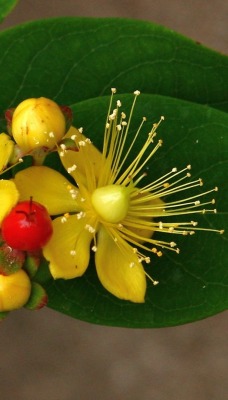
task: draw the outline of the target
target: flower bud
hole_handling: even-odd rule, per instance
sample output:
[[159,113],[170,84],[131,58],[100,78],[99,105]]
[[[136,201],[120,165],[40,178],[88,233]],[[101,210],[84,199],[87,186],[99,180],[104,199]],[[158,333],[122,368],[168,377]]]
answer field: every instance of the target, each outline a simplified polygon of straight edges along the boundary
[[12,134],[16,142],[24,152],[28,152],[40,147],[45,147],[51,149],[61,140],[65,133],[66,127],[65,117],[59,106],[53,101],[42,96],[41,98],[30,98],[20,103],[16,108],[13,114],[12,121]]
[[4,275],[0,275],[0,312],[11,311],[23,307],[27,302],[30,296],[31,290],[31,283],[29,277],[22,269],[8,276]]

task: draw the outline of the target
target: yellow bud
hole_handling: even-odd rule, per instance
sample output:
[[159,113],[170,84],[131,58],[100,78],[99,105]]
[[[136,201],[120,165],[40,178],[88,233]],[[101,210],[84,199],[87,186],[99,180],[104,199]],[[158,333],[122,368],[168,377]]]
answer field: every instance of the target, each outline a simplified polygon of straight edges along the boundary
[[94,208],[97,213],[104,221],[112,223],[117,223],[123,220],[128,212],[129,204],[129,191],[126,187],[118,185],[108,185],[103,187],[97,188],[93,193],[91,198],[92,204]]
[[64,115],[59,106],[53,101],[42,96],[41,98],[30,98],[20,103],[13,113],[12,122],[12,134],[16,142],[23,151],[27,152],[40,147],[45,147],[51,149],[61,140],[65,133],[66,129],[66,124]]
[[0,312],[11,311],[23,307],[27,302],[30,296],[31,290],[31,284],[30,280],[28,276],[24,270],[20,270],[15,273],[6,276],[4,275],[0,275]]

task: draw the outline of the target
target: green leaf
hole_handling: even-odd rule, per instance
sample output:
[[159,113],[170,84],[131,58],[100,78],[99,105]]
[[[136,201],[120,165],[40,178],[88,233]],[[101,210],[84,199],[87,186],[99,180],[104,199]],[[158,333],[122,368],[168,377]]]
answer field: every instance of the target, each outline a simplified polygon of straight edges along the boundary
[[0,0],[0,22],[9,14],[16,5],[18,1],[19,0]]
[[[68,281],[60,280],[55,281],[47,279],[43,281],[49,296],[49,307],[79,319],[99,324],[140,328],[147,327],[161,327],[182,324],[201,319],[225,310],[228,304],[228,250],[227,241],[228,221],[227,216],[228,196],[227,171],[228,159],[227,155],[228,141],[227,131],[228,115],[212,108],[162,96],[150,95],[143,95],[138,98],[129,137],[130,144],[143,115],[148,118],[137,144],[139,150],[152,124],[158,121],[161,114],[165,116],[165,121],[159,127],[158,136],[164,140],[163,146],[154,156],[148,166],[146,178],[149,182],[171,170],[173,167],[182,168],[191,163],[193,180],[201,177],[205,183],[202,189],[206,191],[219,185],[219,192],[209,194],[209,201],[216,195],[219,213],[184,218],[184,221],[194,219],[199,220],[199,225],[204,228],[227,229],[224,234],[205,231],[200,231],[192,236],[174,238],[181,250],[179,255],[168,250],[161,258],[152,257],[151,265],[145,267],[148,273],[161,283],[154,287],[149,281],[145,304],[136,304],[116,299],[103,288],[97,278],[92,253],[90,266],[83,277]],[[84,126],[84,133],[101,149],[106,114],[109,100],[104,97],[81,102],[73,106],[75,117],[75,126]],[[116,97],[121,99],[124,111],[128,110],[133,96],[125,95]],[[215,208],[210,203],[206,208]],[[188,195],[195,194],[194,188]]]
[[0,106],[2,110],[15,106],[24,98],[44,96],[52,98],[61,104],[70,104],[90,98],[108,94],[111,87],[117,87],[120,93],[128,93],[136,89],[144,93],[159,94],[184,99],[195,102],[210,105],[220,109],[228,110],[228,58],[204,47],[166,28],[147,22],[124,19],[61,18],[31,22],[0,33],[0,85],[1,89],[0,98]]

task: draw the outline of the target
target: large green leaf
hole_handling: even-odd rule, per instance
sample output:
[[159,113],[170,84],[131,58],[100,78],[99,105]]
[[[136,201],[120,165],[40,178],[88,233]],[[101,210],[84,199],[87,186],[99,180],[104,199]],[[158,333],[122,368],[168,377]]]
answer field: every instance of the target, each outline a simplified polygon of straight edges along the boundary
[[[167,250],[161,258],[154,257],[147,270],[154,278],[159,280],[160,284],[155,287],[148,283],[148,290],[145,304],[138,305],[118,300],[103,289],[96,276],[92,253],[90,267],[82,278],[67,281],[59,280],[54,282],[47,277],[44,281],[49,294],[49,307],[79,319],[101,324],[134,327],[158,327],[176,325],[204,318],[226,309],[228,301],[228,256],[227,235],[203,231],[191,236],[175,238],[182,252],[178,255]],[[201,177],[205,183],[204,191],[219,185],[217,204],[220,213],[202,216],[198,219],[202,227],[219,228],[228,228],[227,211],[228,200],[227,169],[227,150],[228,140],[227,134],[228,118],[227,114],[208,107],[166,97],[153,95],[142,95],[138,100],[129,140],[131,141],[135,131],[141,120],[141,116],[147,116],[148,121],[143,132],[147,133],[154,122],[158,121],[161,114],[165,115],[165,122],[159,127],[159,137],[164,140],[164,145],[154,157],[148,166],[148,175],[146,179],[151,180],[165,173],[174,167],[182,168],[191,162],[193,178]],[[97,146],[101,148],[106,113],[108,105],[107,97],[103,97],[79,103],[73,107],[75,114],[75,125],[84,127],[85,134],[90,137]],[[129,108],[132,96],[126,95],[120,97],[124,106],[123,111]],[[137,147],[142,146],[138,141]],[[211,193],[210,199],[215,195]]]
[[0,22],[10,13],[15,6],[17,4],[18,0],[0,0]]
[[49,97],[63,104],[69,104],[109,93],[110,87],[118,87],[119,92],[124,93],[130,92],[134,89],[138,89],[145,93],[160,94],[210,105],[224,110],[228,110],[228,60],[225,56],[208,49],[166,28],[147,22],[123,19],[59,18],[58,19],[44,20],[28,23],[0,33],[0,88],[0,106],[2,110],[14,106],[20,101],[28,97],[35,97],[44,96]]

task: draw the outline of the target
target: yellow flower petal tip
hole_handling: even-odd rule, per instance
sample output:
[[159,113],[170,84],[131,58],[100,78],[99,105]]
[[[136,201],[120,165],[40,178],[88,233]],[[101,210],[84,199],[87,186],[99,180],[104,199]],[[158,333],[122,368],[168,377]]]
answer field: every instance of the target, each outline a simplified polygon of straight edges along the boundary
[[24,306],[27,302],[30,296],[31,290],[31,283],[29,278],[27,274],[22,270],[20,270],[15,273],[5,276],[0,274],[0,312],[12,311],[13,310],[18,309]]
[[13,113],[12,122],[12,134],[16,142],[24,152],[28,152],[37,148],[44,147],[51,149],[61,140],[65,133],[66,129],[66,124],[64,115],[59,106],[53,101],[42,96],[41,98],[32,98],[25,100],[18,105]]
[[126,300],[137,303],[143,303],[145,300],[146,286],[146,275],[142,263],[139,262],[137,257],[132,250],[131,246],[126,243],[122,243],[124,247],[119,247],[117,243],[109,235],[106,230],[102,228],[99,232],[98,239],[97,250],[95,254],[96,268],[99,279],[104,287],[111,293],[119,299]]
[[18,201],[19,197],[19,193],[17,189],[15,184],[11,181],[7,180],[0,180],[0,197],[1,201],[0,206],[0,227],[2,222],[5,217],[16,204]]

